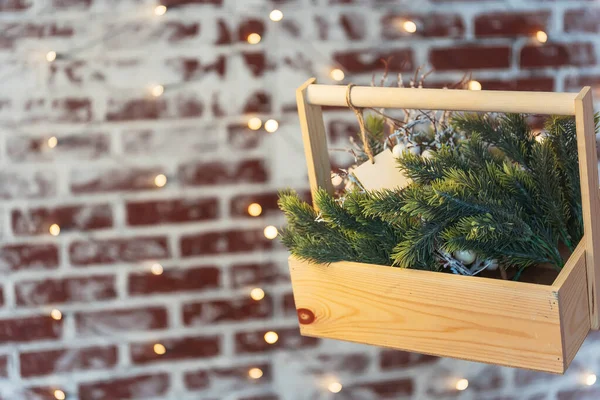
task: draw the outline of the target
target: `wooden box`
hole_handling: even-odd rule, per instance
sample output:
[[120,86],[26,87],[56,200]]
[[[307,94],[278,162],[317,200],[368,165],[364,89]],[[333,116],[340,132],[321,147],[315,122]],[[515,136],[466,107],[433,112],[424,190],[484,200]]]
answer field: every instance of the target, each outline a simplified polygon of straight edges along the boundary
[[[600,198],[591,89],[586,87],[578,94],[560,93],[480,91],[360,87],[352,87],[352,103],[358,107],[372,107],[574,115],[576,120],[585,235],[554,282],[547,285],[448,274],[349,262],[340,262],[327,265],[309,263],[290,257],[289,264],[296,307],[302,335],[343,340],[388,347],[409,351],[557,373],[564,373],[590,330],[599,327],[597,288],[600,283],[600,274],[595,259],[600,247]],[[320,187],[332,191],[327,144],[321,106],[346,106],[346,86],[317,85],[312,78],[297,90],[297,100],[312,194]]]

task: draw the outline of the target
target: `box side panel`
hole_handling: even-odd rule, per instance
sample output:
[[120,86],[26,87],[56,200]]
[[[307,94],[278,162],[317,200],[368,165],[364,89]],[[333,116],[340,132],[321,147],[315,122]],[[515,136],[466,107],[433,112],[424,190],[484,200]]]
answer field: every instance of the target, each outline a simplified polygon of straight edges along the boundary
[[302,335],[337,339],[382,346],[417,352],[558,373],[563,372],[564,362],[557,294],[552,287],[517,282],[468,277],[431,272],[400,269],[366,264],[343,262],[328,265],[312,264],[292,258],[289,263],[296,305]]

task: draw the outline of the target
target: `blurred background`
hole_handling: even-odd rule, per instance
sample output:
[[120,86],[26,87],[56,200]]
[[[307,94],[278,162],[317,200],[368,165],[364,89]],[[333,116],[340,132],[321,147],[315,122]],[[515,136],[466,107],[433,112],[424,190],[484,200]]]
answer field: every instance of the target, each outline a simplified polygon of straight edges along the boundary
[[[0,398],[5,400],[202,399],[245,400],[382,399],[599,400],[600,336],[591,333],[565,377],[299,336],[287,266],[287,252],[275,237],[284,220],[276,208],[277,189],[291,187],[307,194],[308,183],[295,102],[295,88],[314,75],[321,83],[370,84],[374,74],[378,85],[388,59],[390,86],[400,74],[408,86],[418,67],[430,72],[425,87],[448,87],[470,73],[466,86],[471,89],[578,91],[584,85],[600,86],[599,48],[600,3],[586,0],[426,0],[288,0],[0,0],[0,269]],[[327,108],[325,115],[331,148],[347,148],[358,128],[352,111]]]

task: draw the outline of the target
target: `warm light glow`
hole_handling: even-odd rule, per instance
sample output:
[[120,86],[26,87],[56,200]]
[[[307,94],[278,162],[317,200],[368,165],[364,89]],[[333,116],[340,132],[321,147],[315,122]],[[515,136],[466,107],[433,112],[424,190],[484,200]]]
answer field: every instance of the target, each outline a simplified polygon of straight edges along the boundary
[[482,86],[481,83],[475,80],[472,80],[468,82],[468,89],[470,90],[477,91],[482,90]]
[[62,390],[58,389],[54,391],[54,395],[55,399],[60,400],[64,400],[66,399],[66,395],[65,394]]
[[165,346],[159,343],[155,344],[154,344],[153,348],[154,352],[158,355],[162,355],[166,353],[166,349]]
[[49,148],[54,148],[56,147],[58,143],[58,140],[54,135],[47,140],[47,144]]
[[251,290],[250,295],[250,296],[253,300],[258,301],[262,300],[265,296],[265,292],[260,288],[255,288]]
[[337,69],[333,69],[330,73],[331,78],[336,81],[342,81],[345,77],[345,76],[344,72],[340,69],[336,68]]
[[261,36],[257,33],[251,33],[247,38],[247,42],[250,44],[258,44],[261,40]]
[[259,368],[251,368],[248,373],[249,377],[253,379],[258,379],[262,377],[263,375],[263,371]]
[[279,9],[275,9],[270,12],[269,17],[272,21],[277,22],[281,21],[283,19],[283,15],[282,11],[278,10]]
[[261,122],[260,118],[254,117],[248,120],[248,128],[252,130],[258,130],[260,129],[262,125],[262,120]]
[[49,51],[46,55],[46,60],[49,62],[53,62],[57,57],[57,53],[54,51]]
[[167,177],[163,174],[158,174],[154,179],[154,184],[158,187],[163,187],[166,185],[167,181]]
[[328,385],[328,390],[333,393],[339,393],[342,389],[342,384],[338,382],[333,382]]
[[548,39],[548,36],[546,32],[540,30],[536,32],[536,39],[541,43],[546,43]]
[[269,344],[273,344],[277,342],[278,340],[278,335],[277,333],[273,331],[268,331],[270,332],[265,333],[264,338],[265,342]]
[[60,228],[59,225],[55,224],[52,224],[49,228],[49,233],[53,236],[58,236],[60,232]]
[[260,204],[256,203],[253,203],[249,205],[247,211],[250,216],[256,217],[261,215],[262,213],[262,207]]
[[277,237],[278,233],[277,228],[271,225],[270,225],[264,228],[264,236],[268,239],[274,239]]
[[409,33],[413,33],[416,32],[417,28],[417,26],[415,22],[408,20],[403,22],[402,26],[405,31]]
[[592,373],[593,374],[588,374],[585,379],[585,384],[589,386],[591,386],[595,384],[597,379],[597,377],[596,375]]
[[279,124],[276,120],[272,119],[270,119],[265,122],[265,130],[270,133],[273,133],[278,130]]
[[456,382],[456,386],[455,386],[458,391],[463,391],[467,389],[469,384],[468,380],[463,378],[464,379],[461,379]]
[[62,319],[62,315],[61,311],[57,309],[53,309],[50,314],[51,318],[58,321]]
[[152,274],[157,275],[161,275],[163,272],[163,268],[161,264],[159,263],[153,263],[150,269]]
[[159,5],[155,7],[154,12],[155,15],[160,16],[165,14],[167,10],[167,7],[163,5]]
[[164,86],[160,85],[157,85],[153,87],[151,91],[153,96],[156,97],[157,97],[161,96],[164,92]]

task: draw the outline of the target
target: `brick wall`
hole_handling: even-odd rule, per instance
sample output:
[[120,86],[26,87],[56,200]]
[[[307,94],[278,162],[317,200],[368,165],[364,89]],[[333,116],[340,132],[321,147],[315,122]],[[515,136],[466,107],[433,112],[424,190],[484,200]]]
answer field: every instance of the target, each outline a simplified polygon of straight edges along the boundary
[[[378,59],[393,56],[391,70],[409,75],[421,64],[439,71],[428,80],[436,87],[454,81],[469,69],[485,89],[538,90],[576,90],[584,84],[600,84],[598,58],[600,6],[592,1],[487,1],[217,0],[163,0],[170,10],[161,17],[153,16],[154,0],[0,0],[0,219],[2,279],[0,283],[0,399],[53,399],[59,389],[70,399],[229,399],[233,400],[392,399],[561,400],[600,399],[600,389],[583,385],[585,374],[600,371],[600,335],[590,336],[567,375],[561,377],[345,343],[299,337],[287,270],[285,248],[263,236],[263,227],[284,222],[276,209],[276,190],[287,186],[305,191],[307,186],[293,90],[310,75],[331,83],[328,73],[334,66],[345,70],[347,82],[366,83],[383,68]],[[357,126],[348,111],[330,110],[325,114],[333,146],[344,147]],[[251,116],[280,121],[278,132],[252,131],[245,126]],[[417,22],[417,33],[408,34],[397,27],[404,18]],[[273,6],[284,11],[284,20],[276,24],[267,18]],[[250,218],[246,209],[253,201],[262,205],[262,216]],[[549,42],[542,46],[532,38],[537,30],[548,32]],[[249,298],[251,288],[261,287],[266,295],[260,302]],[[463,393],[453,389],[458,378],[468,378],[470,385]],[[335,396],[327,390],[331,382],[342,382],[343,390]],[[265,343],[264,334],[270,330],[279,334],[276,344]],[[250,32],[263,35],[258,45],[245,43]],[[165,87],[164,95],[154,98],[149,92],[158,83]],[[44,59],[51,49],[59,54],[52,64]],[[168,182],[157,188],[155,178],[163,173]]]

